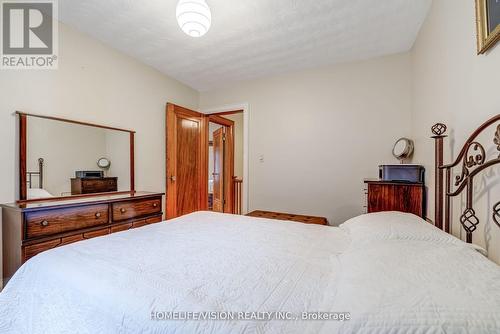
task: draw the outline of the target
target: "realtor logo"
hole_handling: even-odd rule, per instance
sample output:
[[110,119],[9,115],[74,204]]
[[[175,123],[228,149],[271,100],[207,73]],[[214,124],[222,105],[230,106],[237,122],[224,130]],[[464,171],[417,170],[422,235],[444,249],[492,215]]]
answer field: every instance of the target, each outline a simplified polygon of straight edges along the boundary
[[57,17],[57,4],[56,0],[37,1],[14,1],[0,0],[1,6],[1,12],[0,16],[2,21],[1,28],[1,63],[0,68],[5,69],[57,69],[57,44],[58,46],[57,33],[58,24]]

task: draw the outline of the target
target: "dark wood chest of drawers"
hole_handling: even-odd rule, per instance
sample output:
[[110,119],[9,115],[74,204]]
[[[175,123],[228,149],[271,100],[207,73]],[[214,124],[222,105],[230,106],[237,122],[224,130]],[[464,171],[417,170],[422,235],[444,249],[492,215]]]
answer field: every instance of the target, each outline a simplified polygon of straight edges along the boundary
[[99,193],[116,192],[118,188],[118,177],[106,177],[102,178],[71,178],[71,195],[88,194]]
[[412,213],[425,219],[425,185],[421,183],[403,183],[384,181],[364,181],[367,185],[367,209],[368,213],[384,211],[398,211]]
[[44,251],[57,247],[79,241],[126,230],[162,221],[162,193],[135,193],[134,195],[128,194],[103,196],[48,202],[2,205],[3,272],[4,284],[8,281],[19,267],[30,258]]

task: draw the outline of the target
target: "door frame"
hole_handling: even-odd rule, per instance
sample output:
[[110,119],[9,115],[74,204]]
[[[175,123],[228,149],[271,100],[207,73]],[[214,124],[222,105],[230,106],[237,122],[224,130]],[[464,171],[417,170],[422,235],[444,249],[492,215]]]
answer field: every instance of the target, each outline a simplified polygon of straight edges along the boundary
[[[224,198],[223,211],[225,213],[233,213],[233,200],[234,196],[233,189],[234,165],[234,122],[218,115],[206,115],[207,121],[207,147],[206,154],[207,166],[206,170],[208,171],[208,144],[209,128],[208,123],[213,123],[221,125],[225,128],[224,156],[223,162],[224,166],[223,188],[224,188],[223,194]],[[207,185],[206,189],[207,197],[207,206],[208,204],[208,172],[206,173],[207,181]]]
[[[199,158],[200,166],[198,175],[199,179],[199,201],[198,206],[199,210],[208,210],[208,176],[206,172],[208,169],[208,126],[206,115],[171,103],[167,103],[166,110],[166,121],[165,125],[166,133],[166,167],[165,174],[166,178],[165,182],[166,186],[166,219],[172,218],[172,210],[177,211],[177,194],[176,187],[170,187],[169,170],[172,175],[177,175],[177,167],[174,162],[176,159],[175,155],[177,142],[177,131],[175,126],[173,131],[168,131],[168,124],[176,124],[176,119],[178,114],[186,118],[196,121],[200,121],[200,137]],[[174,155],[168,155],[171,149]]]
[[243,110],[244,126],[244,133],[243,156],[243,172],[242,209],[242,213],[245,214],[248,212],[250,207],[249,200],[250,189],[249,184],[250,175],[249,160],[249,132],[250,108],[248,102],[242,102],[244,103],[239,103],[227,105],[223,105],[211,107],[202,108],[200,111],[206,115],[222,113],[231,112],[238,110]]

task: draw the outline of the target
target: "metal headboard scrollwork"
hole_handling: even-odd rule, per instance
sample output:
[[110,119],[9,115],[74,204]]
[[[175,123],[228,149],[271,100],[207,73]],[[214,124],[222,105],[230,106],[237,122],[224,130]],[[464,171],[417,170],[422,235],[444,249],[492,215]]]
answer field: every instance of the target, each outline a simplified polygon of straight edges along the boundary
[[[435,175],[436,179],[435,186],[435,226],[449,233],[451,222],[451,199],[466,190],[466,203],[465,208],[460,217],[460,222],[466,233],[466,242],[472,243],[472,234],[477,228],[480,221],[473,206],[474,202],[474,177],[484,170],[492,166],[500,163],[500,154],[497,156],[488,160],[484,144],[480,143],[478,137],[482,134],[496,124],[493,140],[493,144],[497,145],[497,149],[500,153],[500,124],[495,123],[500,122],[500,114],[487,121],[474,131],[465,143],[456,159],[452,164],[443,165],[443,144],[447,128],[445,124],[439,123],[435,124],[431,129],[435,143]],[[500,201],[493,206],[493,220],[500,228]],[[456,175],[452,186],[452,170],[461,164],[461,171],[460,175]],[[445,171],[447,178],[442,178]]]
[[44,165],[44,159],[39,157],[38,162],[38,171],[32,172],[27,172],[27,185],[29,189],[31,189],[33,184],[33,176],[37,176],[39,180],[38,184],[38,188],[43,189],[43,181],[44,171],[43,173]]

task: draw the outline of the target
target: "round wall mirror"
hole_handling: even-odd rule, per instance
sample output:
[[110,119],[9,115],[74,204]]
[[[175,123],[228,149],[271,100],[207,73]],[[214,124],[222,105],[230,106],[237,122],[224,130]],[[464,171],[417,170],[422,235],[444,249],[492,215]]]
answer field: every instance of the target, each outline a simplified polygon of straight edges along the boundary
[[413,141],[407,138],[401,138],[396,141],[396,142],[393,148],[393,156],[399,160],[402,161],[409,158],[412,154],[414,149],[414,145]]
[[97,162],[98,167],[102,169],[108,170],[110,168],[111,164],[110,160],[106,158],[100,158]]

